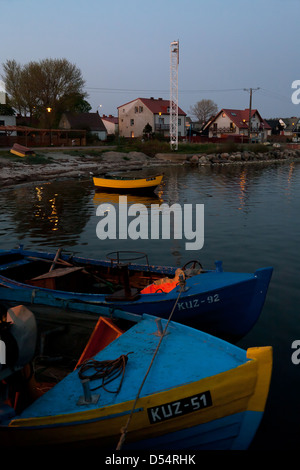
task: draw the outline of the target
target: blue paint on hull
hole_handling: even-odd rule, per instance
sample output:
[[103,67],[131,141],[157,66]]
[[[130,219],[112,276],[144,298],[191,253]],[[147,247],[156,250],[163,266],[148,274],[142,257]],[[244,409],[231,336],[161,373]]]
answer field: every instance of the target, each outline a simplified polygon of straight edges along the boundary
[[162,450],[177,451],[182,451],[187,450],[191,451],[206,450],[244,450],[248,448],[259,425],[263,416],[262,412],[247,411],[228,416],[219,419],[171,433],[158,437],[150,439],[146,439],[132,444],[125,443],[122,450],[146,450],[150,449],[154,451]]

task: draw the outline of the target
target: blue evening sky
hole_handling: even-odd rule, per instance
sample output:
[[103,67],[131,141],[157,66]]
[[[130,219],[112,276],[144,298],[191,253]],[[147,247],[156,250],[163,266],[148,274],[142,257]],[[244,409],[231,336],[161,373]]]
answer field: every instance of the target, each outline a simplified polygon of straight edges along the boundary
[[232,108],[243,109],[249,107],[249,93],[245,89],[261,87],[253,95],[253,108],[257,108],[264,118],[300,116],[300,105],[293,104],[291,100],[292,91],[291,85],[294,80],[300,80],[300,64],[298,58],[299,35],[300,0],[191,0],[187,2],[173,0],[0,0],[0,33],[1,39],[0,76],[3,72],[2,65],[8,59],[13,59],[22,64],[47,58],[65,58],[76,65],[81,71],[86,84],[87,98],[94,112],[98,109],[100,113],[117,115],[117,107],[138,97],[170,98],[170,43],[178,39],[180,45],[179,80],[179,106],[188,114],[191,105],[202,99],[212,99],[220,108]]

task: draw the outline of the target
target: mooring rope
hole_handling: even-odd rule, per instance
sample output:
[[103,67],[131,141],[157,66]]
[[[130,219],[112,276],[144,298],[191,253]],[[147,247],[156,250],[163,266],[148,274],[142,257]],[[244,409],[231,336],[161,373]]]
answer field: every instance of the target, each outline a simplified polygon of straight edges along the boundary
[[[110,393],[118,393],[121,387],[123,381],[125,370],[126,365],[128,360],[128,354],[122,355],[118,358],[114,360],[99,361],[93,360],[88,360],[84,362],[80,367],[78,373],[80,379],[98,380],[102,379],[102,383],[97,387],[96,387],[90,391],[96,390],[101,387],[106,391]],[[122,374],[121,380],[118,389],[114,391],[108,390],[105,387],[106,385],[114,380],[121,375]],[[86,370],[87,371],[91,369],[95,369],[96,373],[89,375],[85,375]]]
[[180,281],[180,290],[172,310],[165,327],[161,335],[161,337],[153,356],[150,364],[146,373],[139,389],[129,417],[125,426],[121,429],[122,433],[119,440],[116,450],[121,450],[123,444],[126,438],[127,433],[128,429],[130,423],[140,394],[147,377],[149,373],[160,346],[163,339],[166,334],[167,329],[172,317],[177,304],[181,294],[183,292],[185,283]]

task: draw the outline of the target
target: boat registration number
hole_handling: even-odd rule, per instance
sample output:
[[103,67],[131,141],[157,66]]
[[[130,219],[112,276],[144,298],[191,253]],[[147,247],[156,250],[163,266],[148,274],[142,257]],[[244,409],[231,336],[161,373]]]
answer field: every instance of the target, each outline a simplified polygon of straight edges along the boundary
[[175,401],[167,403],[154,407],[148,408],[147,410],[150,423],[153,424],[160,422],[183,415],[202,409],[207,407],[212,406],[212,401],[210,391],[205,391],[205,392],[188,397]]

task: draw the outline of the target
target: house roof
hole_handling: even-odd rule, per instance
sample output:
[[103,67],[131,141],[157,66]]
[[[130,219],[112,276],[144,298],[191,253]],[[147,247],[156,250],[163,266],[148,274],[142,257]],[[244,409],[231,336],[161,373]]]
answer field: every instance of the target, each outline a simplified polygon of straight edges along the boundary
[[106,129],[98,113],[80,113],[76,114],[68,113],[64,113],[69,122],[71,128],[76,129],[88,128],[92,131],[106,131]]
[[299,121],[299,118],[295,117],[290,117],[292,118],[283,118],[279,119],[279,123],[284,126],[285,130],[293,130],[296,128]]
[[113,117],[115,116],[109,115],[110,116],[103,115],[101,119],[103,120],[101,121],[106,121],[110,122],[114,124],[118,124],[118,117]]
[[[220,112],[212,119],[212,123],[221,113],[225,113],[238,128],[242,128],[246,129],[248,128],[249,114],[249,108],[247,109],[242,110],[234,109],[224,109],[224,108],[220,110]],[[263,119],[257,109],[252,109],[251,112],[251,118],[253,117],[255,113],[257,113],[260,119],[264,124],[264,128],[267,129],[271,129],[271,128],[267,122],[267,121]]]
[[[149,98],[138,98],[122,105],[118,107],[118,109],[125,105],[132,103],[138,100],[139,100],[154,114],[159,114],[160,112],[163,114],[170,114],[168,110],[170,106],[170,100],[165,100],[161,98],[155,99],[153,97]],[[179,106],[178,108],[178,114],[181,115],[186,116],[186,114]]]

